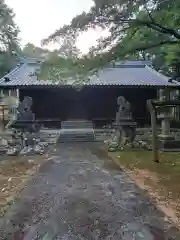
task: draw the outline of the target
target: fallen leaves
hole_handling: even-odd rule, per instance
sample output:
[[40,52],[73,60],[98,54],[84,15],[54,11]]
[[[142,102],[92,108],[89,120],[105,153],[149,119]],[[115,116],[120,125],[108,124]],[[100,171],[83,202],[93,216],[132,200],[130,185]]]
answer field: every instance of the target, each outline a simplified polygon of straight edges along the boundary
[[27,183],[30,178],[31,178],[44,162],[48,160],[48,158],[44,156],[43,157],[39,156],[37,157],[39,158],[29,159],[25,158],[21,159],[18,158],[8,159],[5,161],[0,161],[0,214],[2,215],[5,213],[9,206],[11,206],[19,195]]

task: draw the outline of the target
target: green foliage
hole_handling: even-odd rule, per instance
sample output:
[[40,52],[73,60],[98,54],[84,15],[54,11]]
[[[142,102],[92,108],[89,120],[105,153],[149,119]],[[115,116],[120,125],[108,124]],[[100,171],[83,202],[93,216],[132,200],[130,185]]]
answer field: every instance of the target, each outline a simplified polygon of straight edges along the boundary
[[167,48],[165,49],[163,49],[165,58],[165,62],[166,66],[168,66],[170,67],[169,72],[170,70],[170,76],[175,79],[179,81],[180,81],[180,44],[178,44],[171,46],[167,46]]
[[180,30],[180,0],[124,0],[94,0],[95,4],[88,13],[84,12],[73,19],[72,20],[70,25],[66,25],[61,28],[44,40],[43,43],[47,44],[52,41],[56,41],[60,39],[64,42],[68,39],[71,39],[71,45],[74,46],[78,35],[88,29],[100,27],[109,30],[110,36],[100,39],[98,46],[90,51],[87,57],[80,60],[82,66],[82,63],[85,70],[90,70],[103,66],[109,62],[116,59],[134,58],[139,59],[148,59],[152,60],[154,67],[158,70],[162,70],[164,73],[176,78],[180,77],[178,70],[180,65],[179,53],[180,37],[179,28]]
[[11,57],[5,52],[3,53],[2,51],[0,54],[0,76],[2,76],[14,67],[16,59],[14,58],[16,57],[11,56]]
[[90,68],[90,64],[86,64],[86,66],[89,66],[89,69],[85,68],[84,63],[88,61],[88,60],[83,59],[67,58],[61,57],[54,53],[47,60],[42,63],[41,68],[40,79],[46,80],[50,80],[58,82],[60,84],[65,84],[72,83],[77,84],[81,83],[87,79],[89,75],[88,76],[89,71],[93,69],[94,68]]
[[18,45],[18,40],[17,36],[19,32],[19,30],[15,24],[14,21],[14,14],[12,10],[3,2],[5,1],[1,1],[0,6],[0,47],[1,51],[5,51],[7,50],[9,51],[16,50]]
[[7,6],[3,0],[0,3],[0,76],[2,76],[7,72],[14,66],[15,62],[15,56],[18,51],[19,51],[18,38],[19,29],[18,28],[14,22],[14,14],[12,10]]
[[23,55],[28,57],[37,58],[43,58],[48,57],[48,56],[50,53],[50,51],[46,49],[41,48],[36,46],[31,43],[27,43],[24,47],[22,51]]

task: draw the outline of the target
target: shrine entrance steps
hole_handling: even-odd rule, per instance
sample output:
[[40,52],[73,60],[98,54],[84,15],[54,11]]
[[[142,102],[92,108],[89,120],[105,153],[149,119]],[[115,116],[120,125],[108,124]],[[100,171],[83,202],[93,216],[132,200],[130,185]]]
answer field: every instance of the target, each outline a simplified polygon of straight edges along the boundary
[[82,120],[70,120],[62,122],[61,127],[60,134],[58,142],[60,143],[73,142],[93,142],[95,139],[95,134],[92,121]]

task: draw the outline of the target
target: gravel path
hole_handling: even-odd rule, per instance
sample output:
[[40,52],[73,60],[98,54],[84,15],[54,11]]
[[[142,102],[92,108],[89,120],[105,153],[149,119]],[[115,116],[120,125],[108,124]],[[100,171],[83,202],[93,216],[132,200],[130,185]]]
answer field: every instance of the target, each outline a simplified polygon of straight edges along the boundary
[[105,240],[139,240],[143,239],[148,240],[161,240],[180,239],[177,231],[163,214],[158,211],[148,200],[123,171],[116,169],[109,158],[100,149],[98,144],[89,144],[63,145],[63,144],[58,147],[51,160],[44,164],[26,189],[22,193],[21,199],[14,205],[5,217],[1,220],[0,239],[5,240],[34,240],[38,239],[47,240],[54,240],[58,239],[67,240],[85,239],[90,240],[100,239]]

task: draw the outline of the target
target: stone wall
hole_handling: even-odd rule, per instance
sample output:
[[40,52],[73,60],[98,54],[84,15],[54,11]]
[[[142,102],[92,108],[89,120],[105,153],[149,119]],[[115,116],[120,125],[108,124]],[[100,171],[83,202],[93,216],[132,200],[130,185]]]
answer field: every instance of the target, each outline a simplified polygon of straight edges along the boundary
[[[141,138],[141,140],[151,139],[152,137],[152,132],[151,128],[138,128],[137,131],[137,138]],[[174,137],[176,138],[174,139],[180,139],[180,129],[178,129],[172,128],[170,131],[170,135]],[[158,131],[158,135],[161,134],[161,129],[159,128],[156,130]]]
[[[136,139],[134,140],[141,141],[151,141],[152,139],[152,132],[151,128],[137,128],[136,132],[137,130]],[[106,140],[112,137],[114,132],[114,130],[112,129],[99,129],[95,131],[95,133],[97,140],[102,141]],[[180,129],[176,129],[174,128],[170,130],[171,134],[171,135],[175,137],[175,139],[180,139]],[[159,127],[158,130],[158,136],[161,132],[161,130]]]

